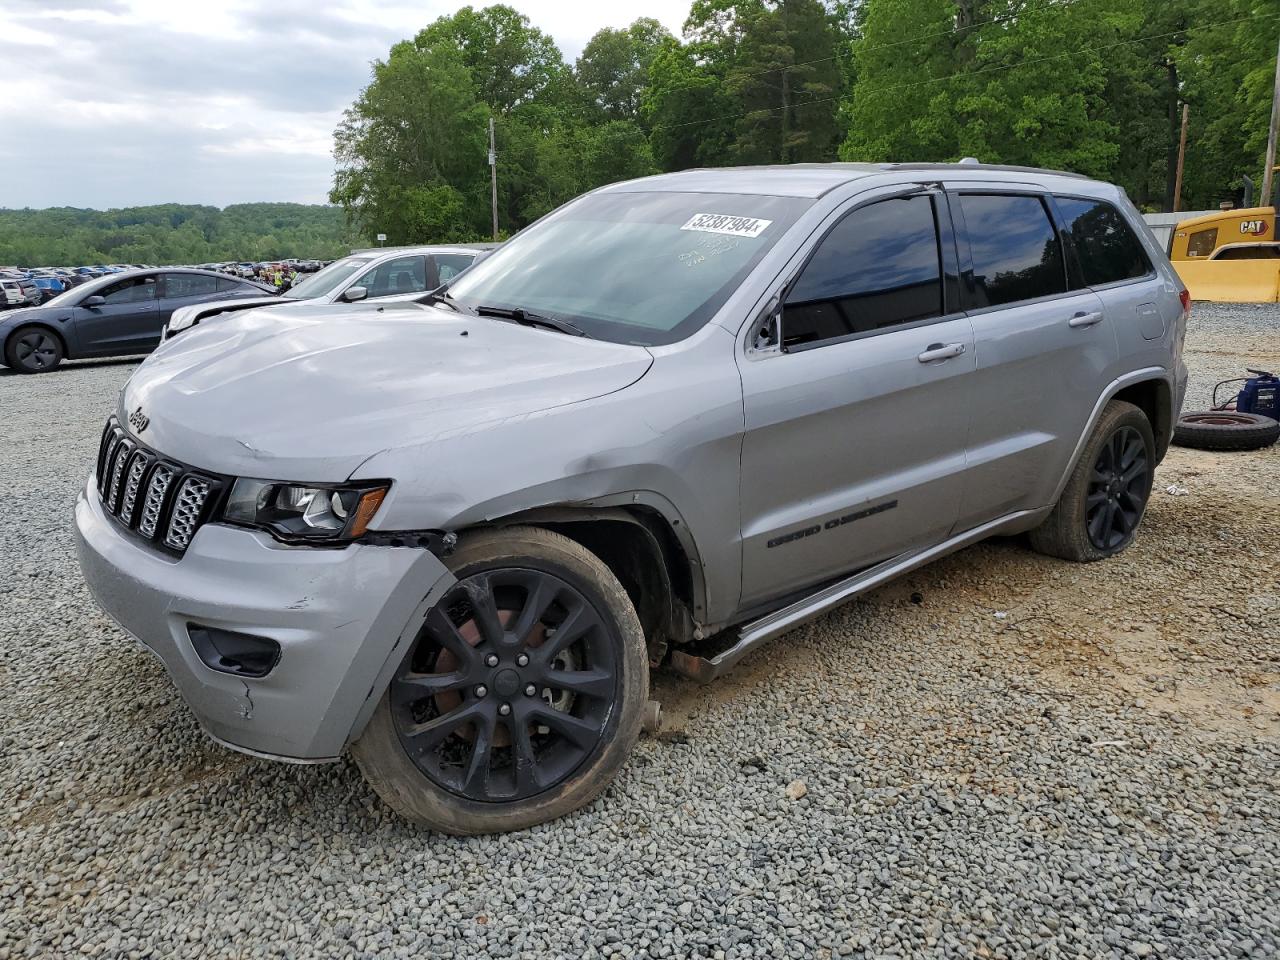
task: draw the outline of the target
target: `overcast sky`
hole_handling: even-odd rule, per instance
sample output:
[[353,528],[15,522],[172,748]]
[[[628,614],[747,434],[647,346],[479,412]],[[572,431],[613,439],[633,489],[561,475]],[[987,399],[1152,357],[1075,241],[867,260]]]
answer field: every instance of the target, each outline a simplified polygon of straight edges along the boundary
[[[332,133],[342,113],[368,81],[371,61],[386,56],[391,45],[465,4],[443,0],[209,0],[0,0],[0,207],[70,206],[104,208],[167,202],[226,204],[265,200],[324,203],[332,176]],[[654,16],[679,35],[690,0],[506,0],[554,38],[570,64],[598,28],[623,26],[640,16]]]

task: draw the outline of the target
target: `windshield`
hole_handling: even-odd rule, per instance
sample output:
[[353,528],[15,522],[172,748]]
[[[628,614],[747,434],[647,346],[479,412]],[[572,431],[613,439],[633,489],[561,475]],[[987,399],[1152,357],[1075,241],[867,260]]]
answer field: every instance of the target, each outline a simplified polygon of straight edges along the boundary
[[311,299],[328,295],[344,284],[372,259],[367,257],[349,257],[337,261],[290,288],[285,295],[285,299]]
[[784,232],[813,201],[809,199],[751,195],[657,192],[645,193],[615,192],[587,196],[560,209],[460,275],[448,288],[447,295],[467,307],[521,308],[528,312],[569,320],[596,339],[653,346],[679,341],[704,325]]

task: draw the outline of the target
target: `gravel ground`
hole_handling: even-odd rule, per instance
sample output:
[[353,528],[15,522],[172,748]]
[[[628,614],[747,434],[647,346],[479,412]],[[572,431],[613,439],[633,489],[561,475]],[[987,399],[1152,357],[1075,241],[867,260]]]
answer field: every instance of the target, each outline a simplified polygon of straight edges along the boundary
[[[1233,456],[1175,450],[1162,467],[1140,542],[1120,560],[1086,566],[1063,565],[1001,540],[971,548],[787,636],[710,689],[660,678],[669,730],[644,741],[614,786],[586,811],[525,833],[482,839],[449,839],[398,823],[363,784],[352,764],[298,768],[247,758],[206,741],[161,670],[96,609],[79,577],[68,528],[71,501],[92,460],[100,426],[131,364],[94,362],[35,379],[0,374],[0,469],[0,957],[747,957],[914,956],[983,957],[1271,957],[1280,949],[1280,448]],[[1206,406],[1210,384],[1258,363],[1280,368],[1280,307],[1197,307],[1186,349],[1194,375],[1188,407]]]

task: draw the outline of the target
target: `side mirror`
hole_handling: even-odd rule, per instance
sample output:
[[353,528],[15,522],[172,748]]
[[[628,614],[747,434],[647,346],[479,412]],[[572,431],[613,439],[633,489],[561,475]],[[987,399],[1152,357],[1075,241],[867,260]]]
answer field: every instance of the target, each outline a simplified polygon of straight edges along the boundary
[[81,301],[81,306],[92,308],[98,307],[104,305],[106,302],[105,298],[99,295],[92,295]]
[[354,302],[365,299],[368,295],[368,291],[366,287],[360,286],[353,286],[344,291],[340,298],[343,302]]

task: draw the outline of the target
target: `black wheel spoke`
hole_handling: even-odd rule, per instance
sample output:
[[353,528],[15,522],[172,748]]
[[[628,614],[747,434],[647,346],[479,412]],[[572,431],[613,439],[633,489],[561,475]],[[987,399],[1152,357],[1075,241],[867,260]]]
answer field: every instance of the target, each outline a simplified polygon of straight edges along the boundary
[[1145,475],[1147,467],[1145,456],[1140,456],[1132,461],[1130,466],[1123,472],[1120,478],[1121,483],[1126,487],[1130,485],[1137,479]]
[[407,725],[404,731],[406,736],[428,746],[436,744],[443,740],[464,724],[477,719],[486,711],[482,701],[476,701],[426,721]]
[[514,783],[516,794],[524,796],[542,788],[543,784],[538,774],[538,764],[529,730],[528,714],[522,711],[520,720],[508,725],[513,742]]
[[559,593],[559,583],[529,571],[526,575],[516,578],[514,582],[525,589],[526,595],[523,606],[513,623],[509,625],[508,632],[513,639],[522,643],[527,641],[534,628],[543,618]]
[[599,737],[599,728],[590,722],[546,706],[534,708],[531,712],[536,722],[543,724],[581,747],[592,745]]
[[613,674],[603,670],[551,670],[545,674],[541,685],[554,689],[597,698],[611,698],[615,691],[615,683]]
[[593,611],[583,603],[570,610],[565,619],[549,632],[545,641],[537,650],[538,657],[543,664],[549,664],[563,651],[586,632],[599,623]]
[[471,601],[473,617],[484,643],[497,644],[503,640],[504,629],[499,617],[491,580],[488,576],[480,575],[464,581],[464,586]]
[[396,678],[396,683],[411,689],[420,697],[432,696],[442,693],[460,689],[468,684],[470,678],[463,672],[450,672],[435,674],[409,673]]
[[485,714],[474,722],[474,738],[462,785],[464,791],[471,794],[487,792],[490,773],[495,723],[491,714]]
[[439,604],[428,613],[425,624],[433,639],[442,647],[451,653],[464,664],[472,665],[479,659],[476,650],[460,632],[448,615],[443,604]]

